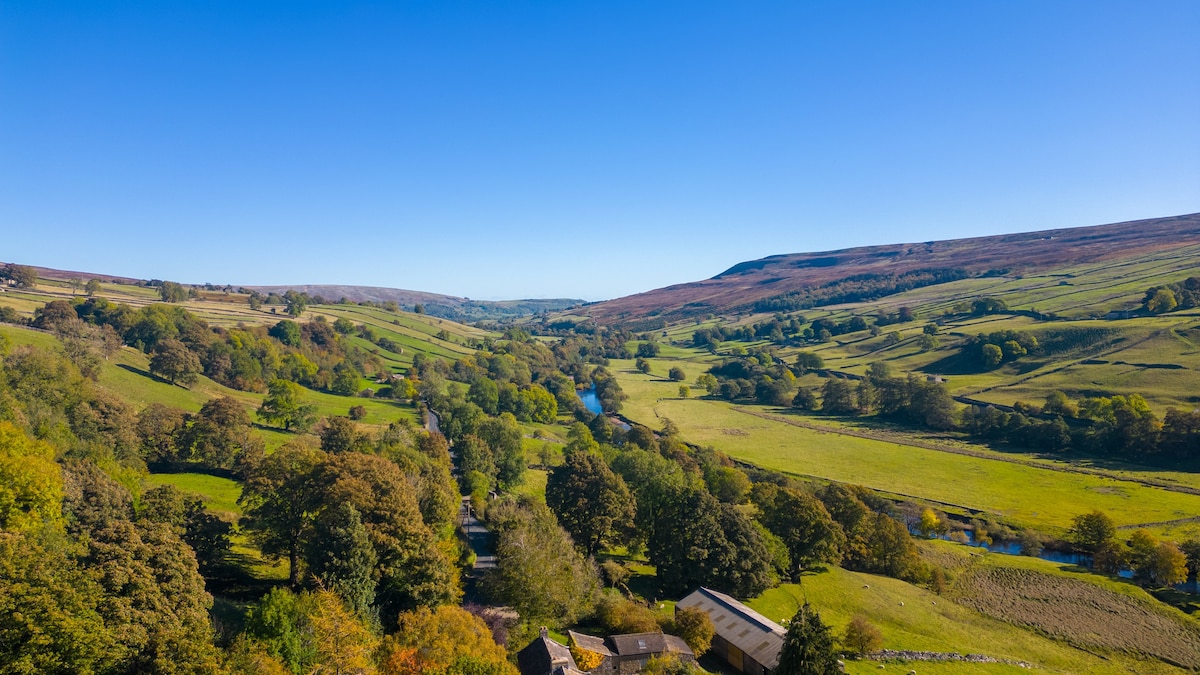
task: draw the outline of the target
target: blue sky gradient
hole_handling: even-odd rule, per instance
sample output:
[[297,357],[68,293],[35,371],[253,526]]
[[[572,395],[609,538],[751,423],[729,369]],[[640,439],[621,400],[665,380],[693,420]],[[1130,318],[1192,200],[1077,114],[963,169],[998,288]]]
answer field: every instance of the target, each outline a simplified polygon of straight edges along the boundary
[[390,286],[490,299],[525,297],[608,298],[714,275],[738,262],[773,254],[1095,224],[1200,211],[1200,3],[1196,2],[666,2],[0,2],[0,260],[191,283],[330,283]]

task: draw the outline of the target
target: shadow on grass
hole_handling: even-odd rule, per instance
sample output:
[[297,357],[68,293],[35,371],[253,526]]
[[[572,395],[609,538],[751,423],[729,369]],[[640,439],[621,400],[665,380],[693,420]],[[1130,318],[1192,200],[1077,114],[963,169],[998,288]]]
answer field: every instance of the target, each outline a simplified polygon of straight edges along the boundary
[[208,591],[214,595],[239,600],[255,600],[280,582],[276,580],[256,578],[251,571],[258,562],[255,558],[245,553],[230,552],[220,561],[202,570]]
[[168,380],[160,377],[146,370],[143,370],[127,364],[116,364],[118,368],[123,369],[134,374],[139,375],[160,383],[175,386],[175,385]]

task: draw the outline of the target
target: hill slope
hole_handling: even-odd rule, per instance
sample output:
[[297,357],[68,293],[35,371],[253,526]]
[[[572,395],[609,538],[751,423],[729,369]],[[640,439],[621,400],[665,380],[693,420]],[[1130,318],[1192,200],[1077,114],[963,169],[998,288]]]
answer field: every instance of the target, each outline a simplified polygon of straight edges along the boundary
[[582,304],[584,300],[574,299],[525,299],[505,301],[477,301],[465,298],[418,291],[380,287],[339,285],[277,285],[273,286],[249,286],[245,288],[265,293],[273,292],[282,294],[289,290],[322,297],[332,301],[344,298],[353,302],[394,302],[406,308],[422,303],[426,312],[432,315],[457,321],[499,320],[510,319],[546,311],[558,311]]
[[[464,322],[486,320],[508,320],[548,311],[557,311],[583,304],[584,300],[565,298],[535,299],[522,299],[502,301],[477,301],[467,298],[420,291],[381,287],[327,284],[323,285],[268,285],[256,286],[220,285],[216,288],[235,288],[258,291],[264,294],[275,293],[282,294],[290,290],[326,299],[331,302],[344,298],[352,302],[393,302],[408,309],[420,303],[429,315]],[[147,281],[124,276],[32,266],[40,279],[62,281],[98,279],[103,282],[118,286],[139,287]],[[150,290],[146,297],[153,297],[157,291]],[[208,284],[201,284],[194,287],[212,287]]]
[[1123,258],[1200,242],[1200,213],[1103,225],[911,244],[894,244],[822,252],[779,255],[741,263],[710,279],[677,285],[586,306],[582,312],[603,323],[630,322],[654,317],[668,321],[743,308],[774,309],[772,303],[792,309],[862,299],[851,294],[864,292],[864,284],[872,287],[876,298],[889,293],[888,289],[903,290],[954,279],[992,274],[1020,274],[1057,267]]

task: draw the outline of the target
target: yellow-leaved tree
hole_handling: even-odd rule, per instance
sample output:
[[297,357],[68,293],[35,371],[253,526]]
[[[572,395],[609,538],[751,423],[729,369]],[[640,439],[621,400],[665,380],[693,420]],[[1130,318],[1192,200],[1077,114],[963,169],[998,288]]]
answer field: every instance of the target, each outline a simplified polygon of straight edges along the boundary
[[462,670],[461,665],[470,660],[472,666],[467,670],[517,675],[516,669],[508,662],[506,650],[493,639],[492,631],[482,619],[457,606],[443,605],[433,609],[425,607],[400,613],[396,633],[385,638],[382,661],[385,675],[406,675],[410,673],[449,670]]
[[312,673],[324,675],[370,675],[376,672],[372,657],[378,641],[368,628],[348,609],[341,598],[334,592],[323,589],[315,592],[316,608],[309,620],[317,653],[317,664]]
[[8,422],[0,422],[0,530],[25,531],[47,524],[53,527],[61,526],[62,516],[63,483],[61,467],[54,460],[54,449],[47,443],[29,438],[21,429]]

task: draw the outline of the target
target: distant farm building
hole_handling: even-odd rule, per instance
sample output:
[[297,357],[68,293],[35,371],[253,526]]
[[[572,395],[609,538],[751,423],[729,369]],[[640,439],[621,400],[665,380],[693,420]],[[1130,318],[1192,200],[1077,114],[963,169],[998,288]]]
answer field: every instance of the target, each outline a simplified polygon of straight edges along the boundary
[[736,670],[747,675],[768,675],[777,667],[786,632],[784,628],[729,596],[706,588],[700,588],[678,602],[676,608],[697,608],[707,613],[715,628],[715,634],[709,654],[722,660]]
[[[543,630],[542,634],[517,654],[518,667],[522,675],[574,675],[585,672],[589,675],[637,675],[651,658],[669,655],[691,663],[695,661],[694,653],[681,638],[657,632],[619,635],[602,638],[569,631],[570,648],[555,641]],[[590,669],[585,671],[578,664],[585,661]],[[577,662],[571,650],[576,652],[582,661]]]

